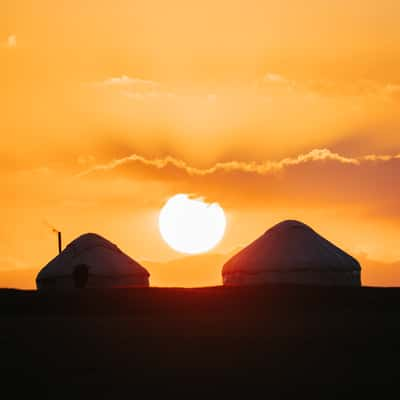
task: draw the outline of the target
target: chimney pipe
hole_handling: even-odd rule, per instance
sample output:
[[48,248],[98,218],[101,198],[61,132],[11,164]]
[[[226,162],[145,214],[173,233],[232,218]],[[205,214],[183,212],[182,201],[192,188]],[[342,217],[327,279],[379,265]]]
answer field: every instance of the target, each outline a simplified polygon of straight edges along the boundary
[[62,251],[62,241],[61,232],[57,232],[58,234],[58,245],[59,253],[63,252]]

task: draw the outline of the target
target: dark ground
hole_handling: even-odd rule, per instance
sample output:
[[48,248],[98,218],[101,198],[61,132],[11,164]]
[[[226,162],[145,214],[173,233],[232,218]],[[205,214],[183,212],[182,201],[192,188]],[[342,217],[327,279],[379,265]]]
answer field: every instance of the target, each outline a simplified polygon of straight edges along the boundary
[[379,391],[390,388],[398,392],[400,381],[400,288],[319,288],[288,286],[268,286],[255,288],[227,288],[221,287],[197,289],[135,288],[99,290],[78,290],[65,294],[40,293],[33,291],[0,290],[1,387],[10,391],[10,398],[21,398],[25,392],[51,398],[134,398],[138,388],[150,393],[160,389],[164,398],[169,394],[188,396],[204,392],[212,399],[218,391],[234,393],[245,389],[248,398],[254,398],[250,391],[258,387],[265,392],[257,397],[279,398],[288,393],[298,397],[303,384],[324,385],[326,393],[337,399],[339,393],[354,390],[358,392],[369,384],[381,385]]

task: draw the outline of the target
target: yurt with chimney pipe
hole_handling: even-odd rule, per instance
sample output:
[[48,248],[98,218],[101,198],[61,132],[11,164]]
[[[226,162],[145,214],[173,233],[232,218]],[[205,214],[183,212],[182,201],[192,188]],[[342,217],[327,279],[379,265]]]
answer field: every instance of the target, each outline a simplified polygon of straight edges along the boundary
[[99,235],[92,233],[88,233],[78,237],[73,241],[41,270],[37,276],[36,281],[37,289],[61,289],[136,286],[140,286],[145,287],[149,286],[149,274],[147,270],[120,250],[117,246]]
[[288,220],[280,223],[267,230],[264,234],[225,263],[222,272],[224,285],[292,284],[320,285],[331,286],[361,286],[361,268],[359,262],[354,258],[321,236],[310,227],[298,221]]

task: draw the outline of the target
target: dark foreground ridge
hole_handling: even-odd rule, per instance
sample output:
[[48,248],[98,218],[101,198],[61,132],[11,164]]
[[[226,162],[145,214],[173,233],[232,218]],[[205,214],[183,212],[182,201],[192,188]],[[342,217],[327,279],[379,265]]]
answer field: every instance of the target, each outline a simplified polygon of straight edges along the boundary
[[82,290],[60,293],[8,290],[0,290],[1,340],[1,376],[12,390],[15,399],[25,390],[54,398],[119,398],[134,393],[137,389],[184,390],[234,390],[240,386],[269,388],[267,393],[296,390],[299,384],[324,384],[338,390],[349,386],[353,388],[368,383],[391,385],[400,380],[400,288],[334,288],[272,285],[261,287],[222,287],[195,289],[137,288]]

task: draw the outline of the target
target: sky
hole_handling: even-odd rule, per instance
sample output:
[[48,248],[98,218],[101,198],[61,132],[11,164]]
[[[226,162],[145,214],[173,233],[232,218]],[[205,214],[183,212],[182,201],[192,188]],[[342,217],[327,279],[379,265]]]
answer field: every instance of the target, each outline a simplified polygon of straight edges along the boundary
[[[158,212],[168,198],[177,193],[188,193],[222,205],[228,217],[225,237],[212,253],[229,254],[251,242],[274,224],[284,219],[299,219],[353,255],[393,265],[400,261],[400,24],[400,3],[396,0],[338,0],[333,2],[289,0],[183,1],[128,0],[98,1],[3,0],[0,5],[0,179],[3,187],[0,202],[0,276],[22,276],[26,269],[37,271],[57,254],[57,239],[49,226],[62,230],[64,245],[84,232],[96,232],[108,238],[137,261],[166,262],[181,257],[162,241],[157,224]],[[158,285],[175,285],[178,272],[164,275]],[[389,274],[376,280],[390,285],[393,277]],[[214,272],[208,283],[215,284]]]

